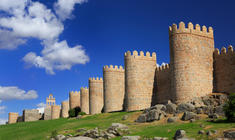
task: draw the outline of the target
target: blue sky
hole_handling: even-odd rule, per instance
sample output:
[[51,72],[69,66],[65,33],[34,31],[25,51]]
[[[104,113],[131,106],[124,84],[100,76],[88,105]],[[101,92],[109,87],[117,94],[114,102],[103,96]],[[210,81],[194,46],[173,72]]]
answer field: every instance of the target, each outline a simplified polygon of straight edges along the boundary
[[191,2],[187,0],[170,1],[170,0],[161,1],[153,0],[52,0],[0,0],[0,101],[0,122],[6,120],[9,112],[19,112],[21,115],[23,109],[28,109],[37,108],[39,103],[45,103],[45,99],[51,92],[55,96],[57,105],[68,98],[68,92],[72,90],[78,90],[83,86],[88,86],[88,78],[93,77],[102,76],[102,66],[107,65],[123,65],[124,61],[123,57],[124,53],[129,50],[148,51],[157,53],[157,63],[169,63],[169,46],[168,27],[174,23],[185,22],[186,24],[191,21],[194,24],[206,25],[207,27],[212,26],[214,30],[215,44],[216,48],[235,44],[234,31],[235,33],[235,20],[234,7],[235,3],[233,0],[223,1],[204,1],[200,0]]

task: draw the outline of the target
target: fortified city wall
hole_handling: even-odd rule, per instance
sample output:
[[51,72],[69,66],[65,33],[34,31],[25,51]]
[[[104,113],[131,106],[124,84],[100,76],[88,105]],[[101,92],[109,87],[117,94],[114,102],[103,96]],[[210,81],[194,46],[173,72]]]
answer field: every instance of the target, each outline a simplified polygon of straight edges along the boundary
[[81,102],[81,111],[87,113],[85,114],[89,114],[89,89],[87,87],[83,88],[83,86],[80,90],[81,96],[80,94],[81,98],[79,99],[81,99],[80,104]]

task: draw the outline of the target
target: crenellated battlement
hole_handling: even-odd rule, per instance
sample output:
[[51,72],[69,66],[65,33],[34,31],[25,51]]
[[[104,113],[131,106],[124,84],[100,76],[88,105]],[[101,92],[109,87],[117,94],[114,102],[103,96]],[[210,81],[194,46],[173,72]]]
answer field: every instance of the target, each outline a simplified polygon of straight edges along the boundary
[[124,72],[124,68],[121,66],[114,65],[116,66],[110,65],[111,66],[105,65],[103,68],[104,71],[113,71],[120,72]]
[[154,51],[151,56],[150,52],[147,51],[145,55],[143,51],[139,51],[141,52],[139,54],[138,51],[134,50],[132,53],[129,51],[128,50],[125,54],[125,59],[131,58],[140,59],[151,60],[156,61],[156,54]]
[[173,24],[173,25],[169,27],[169,35],[172,36],[174,34],[183,34],[181,33],[188,34],[192,34],[205,37],[212,38],[212,39],[214,38],[213,35],[213,29],[214,28],[210,27],[207,29],[207,27],[203,25],[202,27],[198,24],[195,25],[195,26],[190,22],[188,23],[188,27],[185,27],[185,23],[184,22],[180,22],[179,25],[179,27],[177,27],[177,24]]
[[89,78],[89,82],[103,82],[103,78],[101,77],[95,77],[97,78],[93,77],[91,78]]
[[71,91],[68,93],[72,95],[76,94],[80,94],[80,91]]
[[86,87],[81,87],[80,92],[81,90],[81,94],[85,93],[89,93],[88,92],[89,89]]
[[219,56],[230,55],[234,55],[235,57],[235,52],[232,45],[229,45],[227,50],[225,47],[223,47],[221,48],[221,52],[217,47],[214,51],[214,56]]
[[156,68],[156,72],[160,72],[170,70],[170,65],[168,64],[164,65],[163,65]]

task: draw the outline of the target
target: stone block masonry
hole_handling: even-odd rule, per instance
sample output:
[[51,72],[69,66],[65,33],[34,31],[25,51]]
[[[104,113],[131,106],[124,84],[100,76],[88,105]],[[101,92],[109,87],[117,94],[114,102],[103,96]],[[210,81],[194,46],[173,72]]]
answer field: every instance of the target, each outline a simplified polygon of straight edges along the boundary
[[48,107],[44,108],[44,118],[43,116],[44,120],[51,120],[51,106],[46,106]]
[[98,78],[94,79],[96,78],[89,78],[89,113],[92,114],[96,114],[101,113],[101,112],[103,108],[104,103],[103,98],[103,80],[104,79],[96,77]]
[[221,54],[218,49],[215,50],[214,55],[214,90],[215,92],[230,93],[235,93],[235,53],[233,48],[230,44],[227,51],[225,47],[224,46],[221,50]]
[[113,67],[111,64],[109,68],[109,66],[104,66],[103,70],[104,86],[104,112],[110,112],[119,111],[123,110],[124,97],[125,91],[125,81],[124,70],[122,66],[118,67],[118,66]]
[[77,91],[71,91],[69,94],[69,103],[70,109],[77,108],[75,107],[80,107],[80,90],[79,92]]
[[16,123],[18,118],[19,114],[14,112],[10,112],[8,115],[8,124],[11,124]]
[[133,54],[129,51],[125,53],[125,99],[125,110],[128,111],[141,110],[150,107],[152,102],[154,80],[156,65],[156,53],[152,53],[152,57],[148,51],[145,56],[144,54],[145,53],[141,51],[139,55],[137,51],[133,51]]
[[61,104],[61,116],[62,118],[66,118],[69,117],[69,113],[68,115],[69,109],[69,101],[63,101]]
[[24,122],[35,121],[39,120],[41,117],[41,115],[37,109],[34,109],[30,110],[24,110],[23,113],[23,118]]
[[81,98],[81,102],[80,100],[81,106],[81,111],[87,113],[85,114],[89,114],[89,89],[87,87],[83,88],[83,86],[80,90],[81,96],[80,94]]
[[57,105],[53,105],[52,107],[51,105],[51,119],[56,119],[60,118],[61,110],[61,106]]
[[195,29],[193,24],[189,23],[187,29],[184,23],[180,21],[178,29],[176,24],[173,24],[169,29],[170,51],[171,80],[171,91],[173,96],[172,100],[177,103],[187,101],[194,97],[198,97],[205,96],[212,93],[213,87],[213,57],[214,45],[213,30],[210,26],[208,29],[204,26],[200,27],[200,25],[196,24]]

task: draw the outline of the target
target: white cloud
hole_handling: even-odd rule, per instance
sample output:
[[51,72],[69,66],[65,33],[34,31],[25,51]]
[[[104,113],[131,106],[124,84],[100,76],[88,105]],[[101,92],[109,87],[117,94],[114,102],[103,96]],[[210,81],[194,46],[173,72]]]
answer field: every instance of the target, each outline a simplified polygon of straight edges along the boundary
[[0,106],[0,114],[1,114],[5,113],[6,106]]
[[164,66],[168,63],[162,62],[161,66],[160,64],[157,64],[157,67]]
[[44,103],[41,103],[37,104],[38,109],[37,107],[37,109],[40,111],[38,112],[43,114],[44,113],[44,109],[46,106],[46,104]]
[[54,8],[56,12],[56,13],[62,21],[63,20],[71,18],[71,14],[74,9],[75,4],[81,4],[85,2],[87,2],[87,0],[59,0],[54,4]]
[[9,120],[1,118],[0,119],[0,125],[2,125],[7,124],[5,123]]
[[37,92],[34,90],[30,90],[27,92],[24,90],[17,88],[19,87],[13,86],[5,86],[7,87],[0,86],[0,100],[4,101],[5,100],[13,100],[15,99],[20,100],[35,99],[38,97]]
[[45,43],[45,47],[46,46],[42,52],[42,56],[38,56],[33,52],[28,53],[23,59],[26,63],[33,65],[36,67],[41,68],[45,68],[47,73],[51,74],[55,74],[54,71],[54,69],[59,70],[70,70],[73,65],[78,64],[84,64],[89,61],[89,57],[86,55],[85,50],[82,48],[83,47],[78,45],[74,47],[69,47],[66,40],[65,42],[65,40],[61,42]]
[[34,52],[28,52],[23,59],[26,64],[40,68],[44,68],[48,74],[55,74],[54,70],[70,70],[73,65],[79,64],[83,64],[88,63],[89,59],[81,45],[76,45],[75,47],[71,47],[68,45],[66,40],[62,41],[58,41],[59,35],[63,32],[64,28],[62,21],[71,17],[71,14],[74,9],[75,4],[82,4],[88,0],[58,0],[54,5],[55,10],[59,18],[49,9],[44,5],[42,3],[29,0],[2,0],[0,3],[0,11],[3,11],[8,15],[0,17],[0,49],[6,49],[11,50],[15,49],[19,46],[26,43],[27,39],[32,38],[38,39],[42,41],[43,49],[40,57]]

